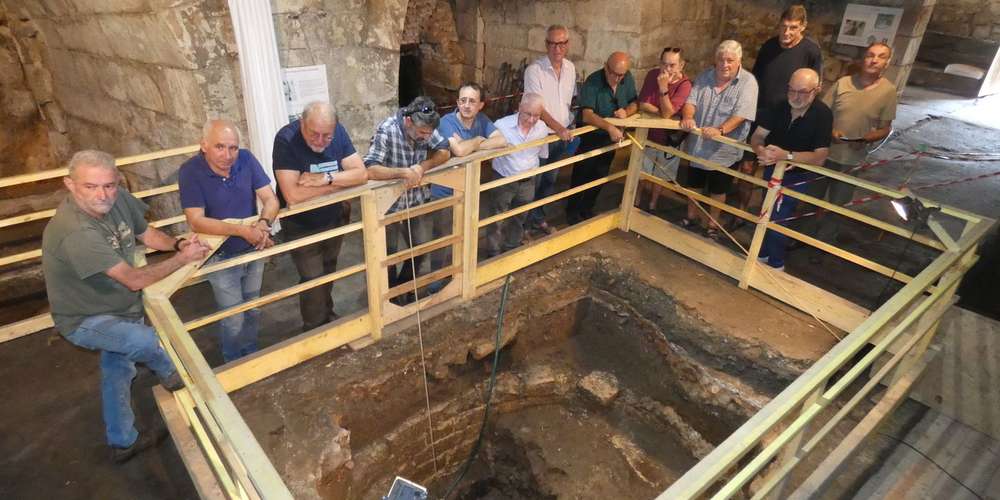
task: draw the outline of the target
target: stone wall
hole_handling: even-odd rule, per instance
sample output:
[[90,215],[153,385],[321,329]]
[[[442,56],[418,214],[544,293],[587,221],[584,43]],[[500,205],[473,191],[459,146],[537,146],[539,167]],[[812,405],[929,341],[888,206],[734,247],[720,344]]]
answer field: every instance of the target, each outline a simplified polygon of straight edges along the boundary
[[[695,67],[700,67],[701,62],[710,51],[718,29],[724,4],[723,0],[706,0],[698,2],[685,2],[678,0],[624,0],[617,2],[594,0],[553,0],[539,1],[518,0],[507,2],[478,2],[478,10],[483,24],[481,40],[485,41],[481,80],[490,88],[502,86],[500,80],[509,74],[500,69],[505,63],[517,69],[544,55],[546,28],[553,24],[563,24],[569,29],[571,42],[567,57],[575,63],[578,81],[601,67],[610,53],[623,50],[634,58],[633,70],[638,78],[655,65],[661,49],[667,45],[684,46]],[[460,22],[459,33],[467,31]]]
[[1000,0],[937,0],[935,10],[928,29],[934,31],[953,35],[970,37],[982,40],[1000,41]]
[[326,64],[331,101],[337,105],[341,120],[359,151],[367,150],[372,133],[379,122],[394,112],[397,106],[397,86],[399,66],[399,50],[408,0],[376,0],[362,1],[340,0],[272,0],[280,62],[283,67],[296,67],[321,64]]
[[[54,168],[58,159],[64,158],[69,147],[65,134],[65,122],[61,109],[54,99],[51,76],[45,64],[44,38],[30,18],[19,10],[8,10],[5,3],[0,0],[0,115],[4,116],[4,126],[0,128],[0,176],[10,176]],[[22,188],[18,191],[30,191],[30,188]]]

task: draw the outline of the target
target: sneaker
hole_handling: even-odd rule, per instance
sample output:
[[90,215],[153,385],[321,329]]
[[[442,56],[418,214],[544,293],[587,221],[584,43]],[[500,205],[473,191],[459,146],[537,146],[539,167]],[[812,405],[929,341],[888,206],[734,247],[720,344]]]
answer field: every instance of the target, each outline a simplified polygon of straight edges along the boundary
[[541,233],[548,235],[555,233],[558,230],[553,226],[544,221],[534,226],[533,229]]
[[160,427],[152,431],[145,433],[141,433],[135,442],[130,446],[126,448],[111,447],[111,458],[114,463],[119,464],[125,463],[138,454],[143,451],[157,446],[167,437],[168,433],[165,428]]
[[185,387],[183,380],[179,374],[179,371],[175,370],[172,374],[165,379],[166,380],[161,381],[161,385],[170,392],[175,392],[181,388]]

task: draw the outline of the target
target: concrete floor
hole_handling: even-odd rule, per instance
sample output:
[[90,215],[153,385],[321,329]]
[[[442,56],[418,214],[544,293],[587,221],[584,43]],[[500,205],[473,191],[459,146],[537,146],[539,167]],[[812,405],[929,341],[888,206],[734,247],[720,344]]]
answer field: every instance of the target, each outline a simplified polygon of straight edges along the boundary
[[[194,498],[196,494],[171,443],[121,466],[113,466],[106,457],[101,433],[97,357],[72,347],[50,330],[0,345],[0,375],[10,382],[0,386],[0,397],[5,403],[0,411],[0,477],[0,498]],[[895,126],[902,134],[874,154],[873,159],[890,158],[925,143],[946,152],[1000,153],[1000,95],[974,101],[911,87],[904,93]],[[916,185],[1000,170],[999,161],[957,162],[924,158],[917,162],[898,162],[864,172],[864,177],[896,187],[906,178]],[[791,253],[788,271],[859,301],[872,301],[886,277],[856,272],[840,272],[840,263],[831,268],[813,268],[808,261],[808,249]],[[983,180],[917,192],[939,201],[994,217],[1000,217],[1000,175]],[[299,333],[297,299],[293,298],[266,307],[263,342],[264,346]],[[899,255],[905,242],[859,228],[857,250],[885,258]],[[336,310],[343,315],[364,307],[364,277],[356,276],[335,286]],[[184,318],[213,310],[204,284],[180,294]],[[148,377],[138,380],[134,393],[141,421],[152,426],[159,420],[147,388],[153,382]],[[287,259],[277,259],[269,275],[277,278],[266,283],[265,292],[291,285],[296,277]],[[996,245],[986,247],[977,272],[987,286],[993,285],[999,258]],[[194,332],[212,364],[220,362],[211,332]],[[910,247],[900,268],[917,267],[930,256]],[[361,261],[357,243],[345,245],[340,268]],[[613,206],[621,188],[608,187],[601,204]],[[993,288],[969,290],[969,297],[987,299]],[[875,202],[863,209],[876,214],[888,208]]]

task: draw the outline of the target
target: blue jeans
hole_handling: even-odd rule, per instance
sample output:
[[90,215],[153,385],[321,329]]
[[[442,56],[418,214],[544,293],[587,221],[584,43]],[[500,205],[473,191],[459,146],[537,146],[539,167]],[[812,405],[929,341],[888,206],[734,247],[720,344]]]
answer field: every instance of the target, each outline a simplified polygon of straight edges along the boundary
[[132,445],[139,435],[134,426],[135,418],[131,404],[131,384],[136,374],[135,363],[142,363],[154,371],[161,380],[165,380],[175,372],[175,367],[160,345],[156,333],[151,327],[144,325],[141,319],[136,320],[110,315],[100,315],[87,318],[77,329],[65,336],[68,341],[82,348],[100,351],[102,410],[106,428],[107,443],[112,447],[126,448]]
[[[535,176],[537,177],[533,202],[554,194],[555,189],[555,184],[558,177],[559,169],[555,169]],[[541,161],[541,167],[559,160],[566,156],[573,154],[580,141],[578,137],[574,137],[571,142],[557,141],[549,144],[549,151],[548,158]],[[545,206],[539,206],[529,211],[525,228],[536,227],[545,222]]]
[[[260,296],[264,263],[262,259],[252,261],[209,274],[206,279],[210,282],[219,309],[226,309]],[[220,335],[223,359],[226,363],[257,351],[257,344],[260,310],[255,308],[244,312],[230,316],[220,321]],[[205,263],[209,264],[221,261],[234,256],[228,255],[215,255]]]
[[[784,266],[786,250],[789,238],[783,234],[768,229],[765,235],[758,258],[767,258],[768,265],[775,268]],[[771,220],[782,220],[792,216],[800,200],[789,196],[782,196],[772,211]],[[783,185],[791,185],[807,179],[809,177],[790,175],[783,180]],[[765,170],[764,180],[770,180],[772,168]],[[804,189],[808,184],[792,190],[799,191]]]

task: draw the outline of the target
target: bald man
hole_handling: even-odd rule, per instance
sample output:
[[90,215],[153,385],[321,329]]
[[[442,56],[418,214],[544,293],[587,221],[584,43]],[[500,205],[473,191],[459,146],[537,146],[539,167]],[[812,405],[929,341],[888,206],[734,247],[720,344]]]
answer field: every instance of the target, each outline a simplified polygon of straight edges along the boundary
[[[833,123],[833,114],[828,106],[816,98],[820,88],[819,76],[814,69],[804,68],[795,71],[789,80],[786,100],[763,110],[757,121],[758,126],[750,141],[759,163],[765,167],[764,179],[770,181],[775,163],[785,160],[814,165],[823,165],[829,153]],[[768,230],[758,259],[777,270],[784,270],[787,236]],[[794,185],[812,179],[813,174],[789,165],[781,184],[797,191],[803,191],[806,187]],[[772,211],[772,220],[780,221],[792,215],[798,200],[787,196],[781,196]]]
[[[609,117],[624,118],[635,113],[638,108],[638,97],[633,76],[630,71],[630,57],[622,52],[614,52],[608,58],[603,68],[589,75],[582,86],[578,102],[581,112],[579,120],[582,124],[597,127],[597,131],[582,135],[578,154],[588,152],[622,140],[624,132],[604,119]],[[612,160],[614,156],[614,150],[603,154],[577,162],[573,167],[571,179],[571,187],[582,185],[607,175]],[[593,210],[601,187],[598,186],[574,195],[569,198],[566,209],[567,224],[573,224],[594,216]]]
[[[260,164],[250,151],[239,148],[240,136],[238,128],[229,120],[210,120],[204,125],[200,153],[186,161],[180,168],[178,180],[181,204],[189,226],[197,233],[230,236],[205,264],[210,264],[272,246],[271,229],[279,209],[278,200],[270,185],[270,180]],[[209,274],[206,279],[210,282],[218,308],[227,309],[260,296],[264,261],[259,259]],[[220,336],[223,359],[228,363],[257,350],[257,336],[260,311],[255,308],[220,320]],[[257,200],[263,205],[257,220],[251,224],[230,223],[224,220],[231,218],[242,219],[258,215]]]

